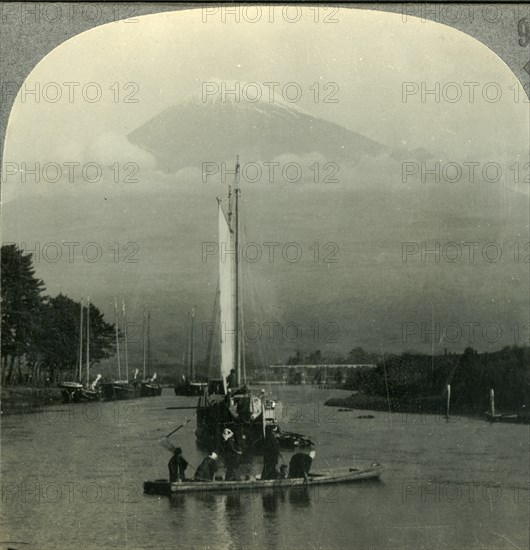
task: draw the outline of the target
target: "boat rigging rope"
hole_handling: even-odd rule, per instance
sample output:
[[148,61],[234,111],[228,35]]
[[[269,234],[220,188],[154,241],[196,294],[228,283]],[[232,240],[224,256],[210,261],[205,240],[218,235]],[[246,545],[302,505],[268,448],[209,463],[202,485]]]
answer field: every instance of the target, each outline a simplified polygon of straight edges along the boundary
[[[248,282],[249,294],[252,310],[258,315],[259,323],[259,335],[257,341],[258,357],[263,370],[266,385],[270,394],[271,391],[271,385],[268,377],[266,357],[264,355],[261,340],[263,321],[265,310],[258,293],[257,292],[250,273],[250,269],[246,269],[243,274],[246,278]],[[243,236],[245,236],[247,232],[246,220],[242,218],[241,223]],[[252,355],[255,358],[255,352],[253,348]],[[246,340],[243,334],[243,342]],[[254,358],[254,364],[256,362]]]
[[219,281],[218,279],[217,286],[212,313],[212,322],[214,329],[210,335],[208,342],[206,358],[206,363],[208,367],[208,379],[211,380],[211,375],[213,360],[213,344],[216,338],[218,326],[218,322],[217,321],[218,317],[219,297]]
[[386,391],[389,414],[389,418],[390,424],[392,427],[392,415],[390,399],[389,392],[387,377],[386,366],[384,351],[382,347],[381,348],[382,362],[383,366],[385,382]]

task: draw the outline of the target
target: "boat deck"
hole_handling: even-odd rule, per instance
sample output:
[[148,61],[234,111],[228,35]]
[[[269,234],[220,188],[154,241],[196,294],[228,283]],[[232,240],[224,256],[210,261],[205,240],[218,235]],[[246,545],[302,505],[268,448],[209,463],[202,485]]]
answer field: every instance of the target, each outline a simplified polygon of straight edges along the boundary
[[[144,493],[167,496],[177,493],[202,492],[250,491],[269,488],[287,488],[306,485],[304,478],[264,480],[256,479],[241,481],[214,481],[210,482],[194,481],[188,481],[172,483],[167,480],[144,481]],[[331,469],[310,473],[307,484],[308,486],[326,484],[346,483],[380,478],[383,468],[378,464],[368,467]]]

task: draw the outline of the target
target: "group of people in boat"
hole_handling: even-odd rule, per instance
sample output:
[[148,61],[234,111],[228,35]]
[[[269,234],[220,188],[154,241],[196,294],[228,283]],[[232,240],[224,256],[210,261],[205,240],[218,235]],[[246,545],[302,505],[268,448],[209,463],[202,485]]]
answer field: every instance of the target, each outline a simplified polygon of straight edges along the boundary
[[[197,468],[193,477],[193,481],[214,481],[219,468],[219,459],[221,458],[225,467],[225,474],[224,481],[240,481],[241,479],[250,480],[255,479],[250,471],[241,472],[248,463],[245,459],[247,455],[244,442],[237,442],[235,435],[229,428],[225,428],[222,433],[222,441],[217,452],[213,451],[208,454]],[[278,461],[283,459],[277,439],[278,428],[274,426],[267,426],[264,440],[263,465],[260,480],[271,480],[289,478],[303,478],[308,482],[308,475],[316,453],[313,449],[307,454],[302,452],[296,453],[292,456],[287,470],[287,465],[282,464],[278,470]],[[192,481],[186,477],[186,470],[189,465],[182,455],[182,449],[177,446],[168,464],[170,482]]]
[[307,454],[302,452],[296,453],[292,456],[287,470],[287,464],[282,464],[278,471],[278,463],[279,459],[283,460],[277,438],[278,430],[278,426],[267,426],[265,435],[263,459],[263,466],[260,480],[271,480],[285,478],[304,478],[307,483],[308,475],[313,461],[316,455],[316,451],[312,450]]

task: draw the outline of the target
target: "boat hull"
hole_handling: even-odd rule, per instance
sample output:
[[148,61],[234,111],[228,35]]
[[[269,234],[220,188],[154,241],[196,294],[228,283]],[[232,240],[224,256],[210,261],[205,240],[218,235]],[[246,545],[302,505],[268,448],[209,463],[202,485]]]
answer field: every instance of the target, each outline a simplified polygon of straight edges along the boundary
[[142,382],[140,386],[140,397],[149,397],[160,396],[162,392],[161,386],[155,383]]
[[204,392],[208,385],[206,382],[191,382],[187,384],[179,384],[174,387],[175,395],[180,396],[199,396],[204,394]]
[[487,420],[492,423],[509,423],[530,424],[530,415],[526,414],[497,414],[493,415],[487,412],[485,415]]
[[303,478],[267,480],[221,481],[204,482],[200,481],[186,481],[178,483],[172,483],[166,480],[144,481],[144,493],[153,495],[170,496],[174,494],[208,492],[252,491],[264,489],[287,488],[302,486],[347,483],[379,479],[384,469],[378,464],[370,467],[358,468],[346,468],[334,470],[324,470],[310,474],[307,483]]
[[[236,436],[237,440],[241,445],[244,434],[248,453],[253,454],[263,454],[264,430],[261,415],[253,421],[247,422],[243,421],[238,422],[228,416],[225,410],[218,404],[197,407],[197,428],[195,433],[197,446],[203,450],[209,452],[220,447],[222,440],[222,433],[225,428],[231,429]],[[273,423],[278,427],[277,439],[281,450],[294,450],[302,448],[310,448],[314,446],[310,438],[297,433],[282,431],[277,422]]]
[[127,384],[109,383],[102,384],[102,389],[103,395],[106,400],[123,400],[138,398],[140,393],[138,389],[131,385]]
[[95,401],[100,401],[101,395],[98,387],[96,390],[89,389],[85,389],[81,384],[73,382],[65,382],[57,384],[61,391],[65,403],[77,403]]

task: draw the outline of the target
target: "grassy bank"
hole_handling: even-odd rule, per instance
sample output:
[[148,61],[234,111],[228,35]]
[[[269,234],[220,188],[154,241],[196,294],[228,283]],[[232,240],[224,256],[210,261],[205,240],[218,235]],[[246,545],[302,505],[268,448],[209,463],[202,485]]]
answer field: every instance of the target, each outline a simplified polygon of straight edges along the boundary
[[[332,406],[363,410],[386,411],[397,413],[432,414],[445,415],[446,411],[446,404],[445,397],[435,396],[416,398],[398,398],[392,397],[388,399],[382,396],[368,395],[360,393],[342,397],[337,397],[329,398],[325,403],[326,406]],[[450,413],[455,414],[469,416],[482,416],[484,411],[479,411],[468,405],[452,405]]]
[[2,414],[28,413],[37,410],[43,406],[57,404],[63,401],[60,389],[56,388],[36,388],[21,386],[5,386],[1,388],[0,405]]

